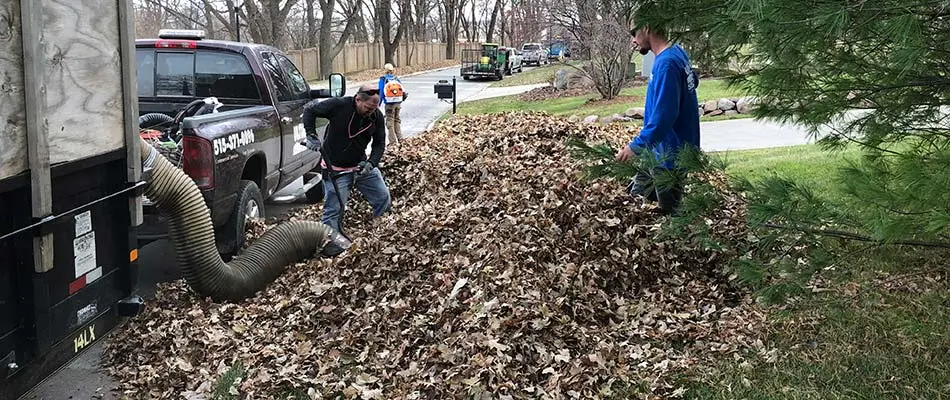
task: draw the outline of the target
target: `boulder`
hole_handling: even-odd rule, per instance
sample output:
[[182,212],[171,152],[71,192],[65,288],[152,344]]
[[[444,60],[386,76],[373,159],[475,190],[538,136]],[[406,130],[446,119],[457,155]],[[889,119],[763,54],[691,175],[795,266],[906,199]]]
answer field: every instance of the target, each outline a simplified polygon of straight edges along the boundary
[[584,75],[577,73],[569,73],[567,79],[567,89],[585,89],[594,87],[594,83],[592,79]]
[[724,112],[735,108],[736,104],[736,103],[731,100],[726,98],[723,98],[718,101],[717,107],[719,111],[720,110]]
[[705,102],[703,106],[702,106],[705,112],[711,112],[717,109],[718,109],[718,101],[716,100],[709,100]]
[[585,118],[584,118],[583,122],[586,123],[590,124],[598,122],[599,116],[595,115],[590,115]]
[[724,112],[724,115],[728,116],[735,115],[736,115],[740,113],[736,110],[729,110]]
[[624,115],[631,118],[639,119],[643,119],[644,117],[645,109],[641,107],[634,107],[634,108],[627,109]]
[[705,112],[704,107],[700,106],[699,108],[698,106],[698,114],[700,117],[704,116]]
[[725,111],[721,110],[720,108],[709,113],[708,116],[718,116],[724,114]]
[[743,114],[750,113],[754,108],[754,99],[750,97],[745,97],[740,99],[736,104],[736,108],[738,112]]
[[572,123],[576,123],[581,122],[581,117],[580,117],[577,115],[571,115],[568,119],[568,121]]
[[555,72],[554,85],[555,89],[562,90],[567,89],[568,85],[568,81],[569,71],[565,69],[559,69]]

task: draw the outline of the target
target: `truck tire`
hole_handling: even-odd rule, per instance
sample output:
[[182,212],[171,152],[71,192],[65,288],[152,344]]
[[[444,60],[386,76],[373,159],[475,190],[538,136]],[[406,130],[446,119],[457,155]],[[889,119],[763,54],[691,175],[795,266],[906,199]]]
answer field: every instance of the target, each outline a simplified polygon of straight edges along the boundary
[[242,180],[239,185],[237,192],[238,196],[231,216],[227,222],[223,227],[221,236],[219,242],[219,252],[225,255],[232,255],[237,253],[244,246],[246,235],[246,223],[251,217],[264,218],[264,203],[262,194],[258,186],[254,181],[248,180]]

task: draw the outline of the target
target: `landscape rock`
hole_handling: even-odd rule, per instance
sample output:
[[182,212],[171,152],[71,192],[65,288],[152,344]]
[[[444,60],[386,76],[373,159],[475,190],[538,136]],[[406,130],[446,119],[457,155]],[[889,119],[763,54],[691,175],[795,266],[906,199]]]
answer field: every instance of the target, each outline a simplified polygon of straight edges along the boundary
[[718,109],[718,101],[716,100],[708,100],[703,104],[702,108],[703,108],[705,112],[711,112],[717,109]]
[[586,123],[590,124],[598,122],[599,116],[595,115],[590,115],[585,118],[584,118],[583,122]]
[[568,88],[568,79],[570,72],[565,69],[559,69],[555,72],[554,85],[555,89],[560,90],[564,90]]
[[717,109],[706,115],[711,116],[717,116],[722,115],[726,112],[720,109]]
[[739,113],[745,114],[749,113],[754,110],[754,99],[750,97],[742,97],[736,104],[736,108]]
[[736,110],[729,110],[724,112],[724,115],[728,116],[735,115],[736,115],[740,113]]
[[641,107],[633,107],[635,108],[630,108],[626,111],[624,115],[631,118],[640,119],[644,119],[645,109]]
[[572,123],[576,123],[581,122],[581,117],[577,115],[571,115],[568,119],[568,121]]
[[735,108],[736,104],[736,103],[731,100],[726,98],[723,98],[718,101],[717,107],[719,111],[720,110],[724,112]]
[[704,107],[700,106],[702,107],[698,107],[698,114],[700,117],[704,116],[705,112]]
[[567,78],[567,89],[585,89],[594,87],[594,83],[592,79],[582,74],[574,72],[569,74]]

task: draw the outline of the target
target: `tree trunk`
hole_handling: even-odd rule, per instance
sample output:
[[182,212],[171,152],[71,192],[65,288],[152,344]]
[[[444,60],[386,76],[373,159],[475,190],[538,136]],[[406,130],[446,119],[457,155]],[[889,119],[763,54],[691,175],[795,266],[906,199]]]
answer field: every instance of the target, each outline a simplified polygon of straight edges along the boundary
[[307,47],[316,47],[318,43],[318,37],[319,27],[316,16],[314,4],[314,0],[305,0],[305,15],[307,27],[307,32],[306,39]]
[[322,14],[320,26],[319,44],[320,64],[320,74],[321,78],[327,78],[332,71],[333,61],[343,48],[352,33],[354,26],[353,17],[356,13],[356,9],[357,5],[350,4],[347,10],[345,7],[345,25],[338,41],[334,42],[333,34],[332,30],[333,26],[333,15],[337,4],[337,0],[319,0]]
[[443,0],[443,16],[442,20],[445,33],[446,50],[445,59],[456,59],[457,53],[458,32],[460,20],[460,12],[463,5],[462,0]]
[[[486,32],[486,42],[492,42],[500,8],[501,8],[502,4],[502,0],[496,0],[491,15]],[[501,42],[504,43],[503,34]]]
[[395,54],[402,36],[406,27],[406,22],[407,9],[405,6],[408,2],[404,0],[400,2],[400,21],[396,29],[395,35],[392,34],[393,27],[392,24],[392,0],[377,0],[377,19],[379,23],[384,55],[384,62],[396,65]]

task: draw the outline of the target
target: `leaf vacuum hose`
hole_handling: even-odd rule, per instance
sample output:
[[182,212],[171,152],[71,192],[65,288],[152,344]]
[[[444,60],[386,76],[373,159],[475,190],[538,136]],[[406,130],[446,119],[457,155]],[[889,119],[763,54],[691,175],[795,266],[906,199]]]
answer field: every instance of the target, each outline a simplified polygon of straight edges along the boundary
[[175,246],[184,277],[189,286],[201,296],[209,296],[216,301],[236,301],[251,297],[278,278],[286,266],[316,255],[319,251],[325,256],[337,255],[350,246],[350,242],[327,225],[316,221],[294,221],[281,224],[267,232],[244,251],[225,264],[216,248],[214,230],[209,210],[202,195],[193,180],[182,171],[171,164],[153,147],[145,140],[140,140],[143,170],[152,170],[145,186],[145,194],[167,219],[169,235]]

